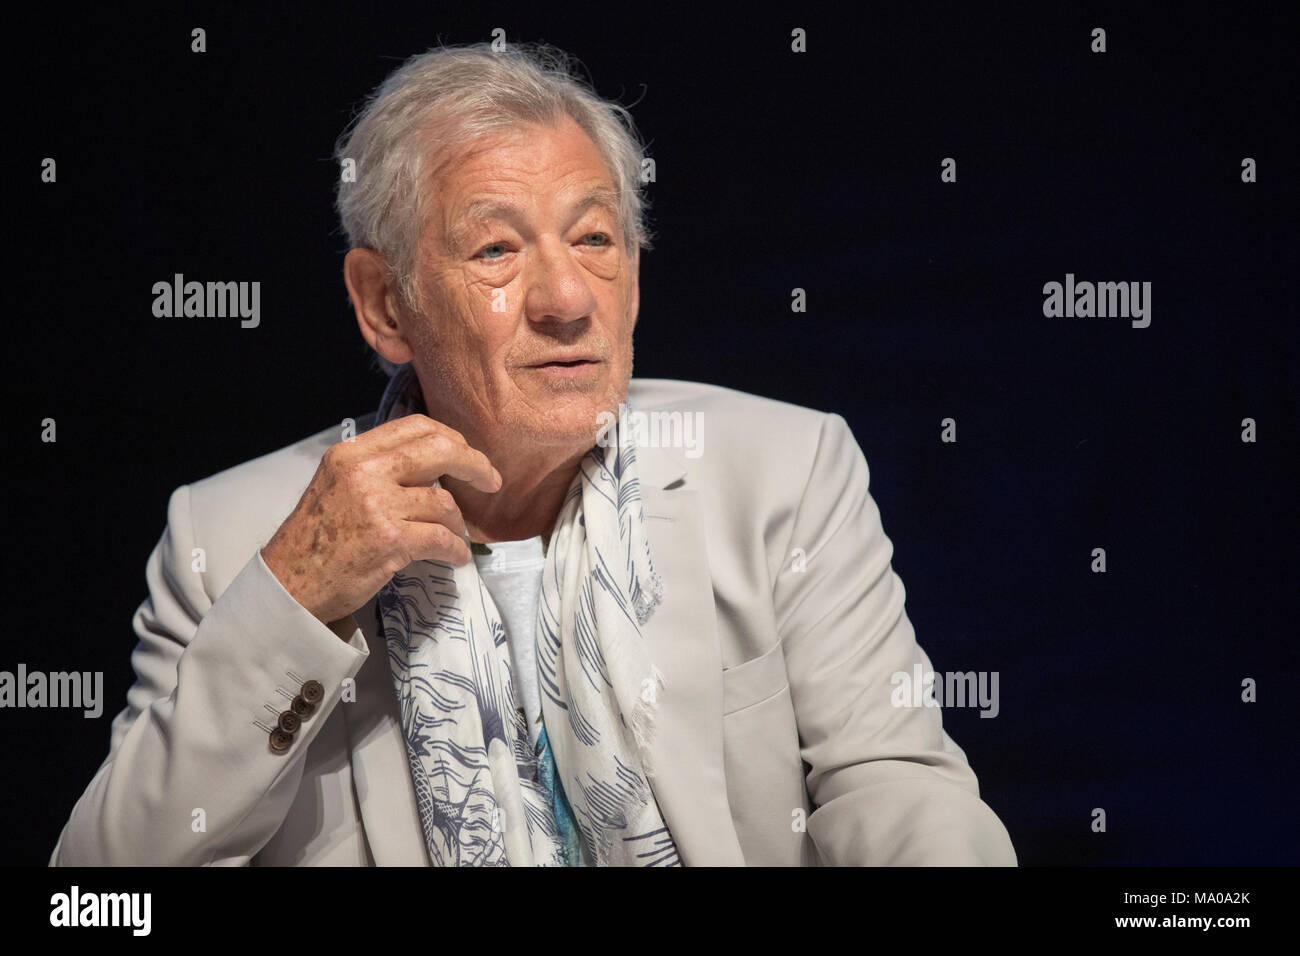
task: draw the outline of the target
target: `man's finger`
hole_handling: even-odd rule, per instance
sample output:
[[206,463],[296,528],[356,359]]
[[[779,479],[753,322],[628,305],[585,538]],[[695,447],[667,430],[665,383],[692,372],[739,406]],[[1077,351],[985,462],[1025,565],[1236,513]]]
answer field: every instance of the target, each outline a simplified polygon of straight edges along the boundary
[[445,561],[455,566],[462,566],[472,561],[472,554],[464,539],[444,525],[431,523],[404,521],[403,526],[403,537],[407,552],[412,556],[412,560],[438,560]]
[[383,454],[381,472],[395,482],[406,485],[427,485],[446,475],[468,482],[481,491],[494,492],[501,487],[501,476],[483,453],[444,434],[423,434],[389,450]]
[[398,488],[401,511],[399,515],[403,520],[442,524],[459,535],[465,534],[467,530],[463,517],[451,494],[445,489],[428,486]]

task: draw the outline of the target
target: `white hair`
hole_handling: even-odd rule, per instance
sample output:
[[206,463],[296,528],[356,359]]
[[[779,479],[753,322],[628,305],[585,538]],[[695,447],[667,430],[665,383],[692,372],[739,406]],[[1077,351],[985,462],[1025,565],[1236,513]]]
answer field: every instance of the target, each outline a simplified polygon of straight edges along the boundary
[[[587,133],[606,162],[618,199],[623,242],[629,253],[650,247],[641,174],[645,149],[627,108],[598,96],[588,82],[573,74],[574,59],[548,44],[513,44],[498,53],[488,43],[438,47],[408,59],[375,90],[338,139],[334,155],[341,167],[346,159],[355,162],[355,182],[338,179],[336,207],[351,248],[371,249],[384,258],[403,306],[418,310],[420,299],[415,266],[420,237],[434,198],[425,176],[456,149],[485,134],[528,123],[554,125],[568,115]],[[378,356],[379,365],[391,376],[397,367]]]

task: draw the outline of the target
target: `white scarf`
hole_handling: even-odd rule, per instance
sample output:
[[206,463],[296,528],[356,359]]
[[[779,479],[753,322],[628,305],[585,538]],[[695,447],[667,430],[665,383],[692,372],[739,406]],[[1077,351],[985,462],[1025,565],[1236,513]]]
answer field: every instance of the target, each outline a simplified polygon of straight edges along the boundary
[[[560,509],[546,556],[536,630],[536,656],[544,727],[535,753],[515,695],[510,652],[500,615],[473,562],[459,568],[440,561],[413,561],[380,591],[378,603],[426,842],[434,865],[680,865],[678,853],[651,790],[649,750],[663,677],[649,658],[641,630],[663,595],[649,555],[633,445],[621,445],[615,424],[604,443],[586,455]],[[425,409],[417,377],[409,364],[396,373],[381,401],[376,424]]]

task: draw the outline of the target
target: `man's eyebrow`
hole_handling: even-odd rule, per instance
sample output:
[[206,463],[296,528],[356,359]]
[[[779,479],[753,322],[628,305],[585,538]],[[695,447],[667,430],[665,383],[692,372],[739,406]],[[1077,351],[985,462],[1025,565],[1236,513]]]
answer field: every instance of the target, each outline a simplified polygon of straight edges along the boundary
[[[461,251],[473,230],[485,223],[494,220],[517,220],[520,216],[519,208],[512,204],[496,200],[482,199],[469,202],[458,214],[446,231],[446,250],[454,255]],[[620,206],[616,189],[601,184],[588,190],[572,204],[570,212],[571,221],[575,221],[593,207],[603,209],[617,221],[620,216]]]
[[474,230],[482,224],[495,219],[509,220],[514,218],[519,214],[517,208],[510,204],[492,200],[477,200],[469,203],[459,211],[446,230],[446,250],[453,255],[458,254]]
[[574,205],[572,209],[572,216],[575,221],[589,209],[595,207],[602,208],[617,220],[620,212],[620,205],[617,192],[609,186],[600,185],[589,189]]

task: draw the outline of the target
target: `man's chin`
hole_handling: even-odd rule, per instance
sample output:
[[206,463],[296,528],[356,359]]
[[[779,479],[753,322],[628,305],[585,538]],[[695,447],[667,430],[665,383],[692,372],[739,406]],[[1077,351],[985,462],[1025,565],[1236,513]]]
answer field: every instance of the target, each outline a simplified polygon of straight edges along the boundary
[[610,415],[617,416],[620,404],[626,400],[626,383],[619,389],[607,379],[586,389],[555,388],[556,383],[549,383],[549,387],[525,389],[525,401],[516,408],[514,427],[509,430],[521,441],[538,447],[567,448],[576,452],[592,448]]
[[600,431],[607,418],[607,413],[617,414],[617,403],[613,404],[611,413],[609,403],[587,400],[557,402],[561,407],[552,407],[546,414],[535,419],[518,422],[512,430],[519,441],[539,447],[566,448],[576,452],[595,446]]
[[573,428],[541,427],[534,424],[516,430],[517,440],[521,445],[536,448],[562,449],[575,454],[595,446],[599,426],[587,427],[579,429]]

